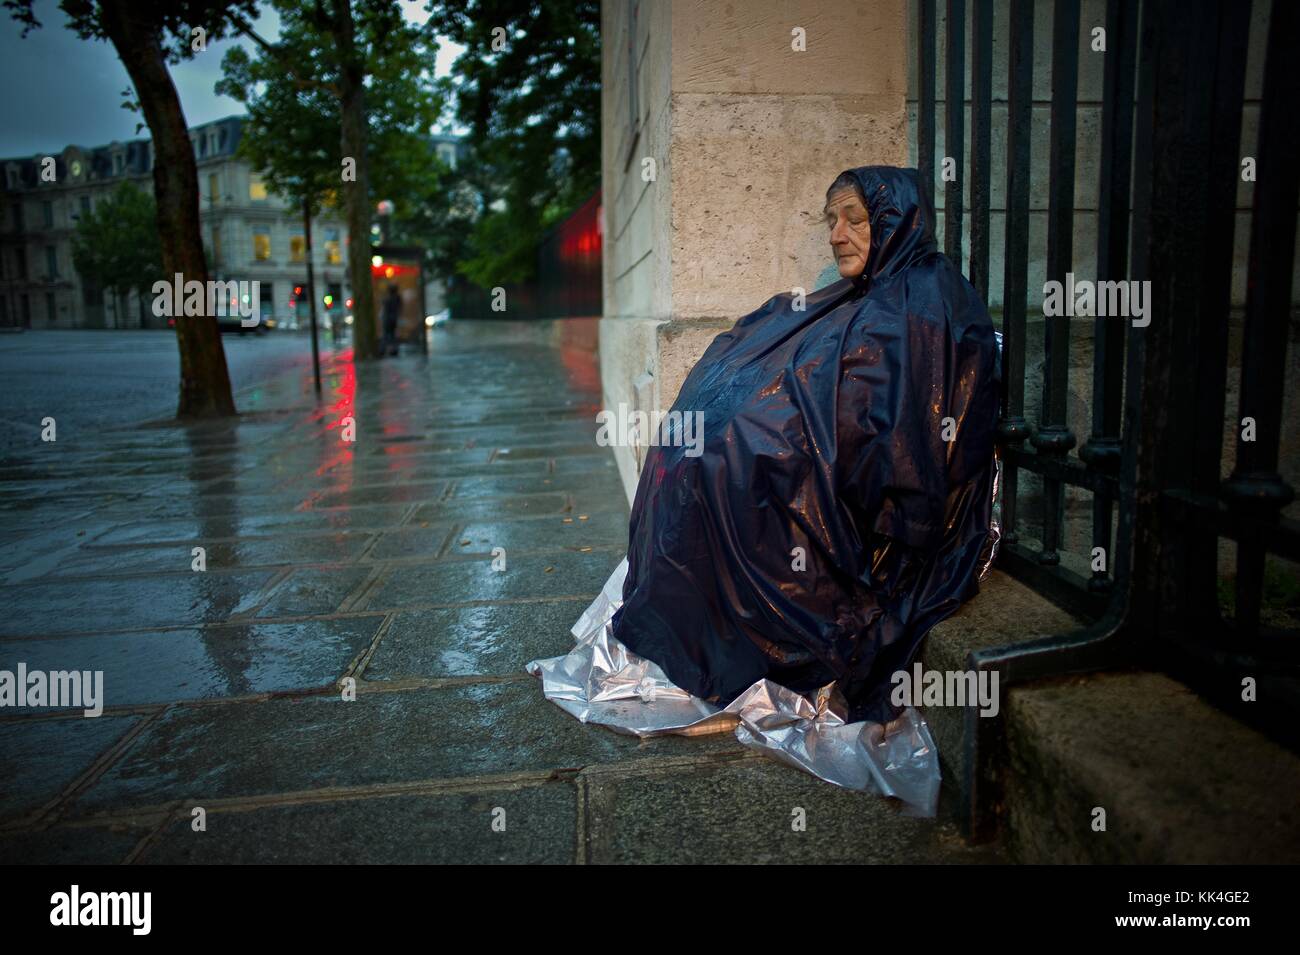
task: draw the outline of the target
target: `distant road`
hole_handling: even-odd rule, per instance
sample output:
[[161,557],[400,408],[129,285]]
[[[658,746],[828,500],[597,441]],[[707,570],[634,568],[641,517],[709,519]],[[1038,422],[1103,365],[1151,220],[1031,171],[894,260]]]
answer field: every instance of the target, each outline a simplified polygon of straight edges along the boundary
[[[38,437],[42,417],[55,416],[61,435],[83,429],[114,427],[171,415],[176,409],[179,375],[179,358],[174,331],[132,331],[31,330],[0,335],[0,457]],[[233,387],[236,391],[310,361],[310,338],[305,334],[272,332],[261,336],[228,334],[222,336]]]

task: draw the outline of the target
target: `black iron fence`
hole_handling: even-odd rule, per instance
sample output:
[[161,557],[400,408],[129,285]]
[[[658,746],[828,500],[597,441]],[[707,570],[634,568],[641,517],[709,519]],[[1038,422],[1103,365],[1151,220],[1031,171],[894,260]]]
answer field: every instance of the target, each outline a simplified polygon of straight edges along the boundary
[[[1300,642],[1290,617],[1264,613],[1267,563],[1279,559],[1290,582],[1300,581],[1300,524],[1285,512],[1295,496],[1278,459],[1284,436],[1294,452],[1296,423],[1284,414],[1287,349],[1295,327],[1292,282],[1300,185],[1300,126],[1289,112],[1300,99],[1300,3],[1276,0],[1268,8],[1256,142],[1241,138],[1252,3],[1205,0],[1107,0],[1103,23],[1081,23],[1081,0],[1054,0],[1050,16],[1051,84],[1046,226],[1042,247],[1031,248],[1030,183],[1035,48],[1047,47],[1032,0],[1010,0],[1006,9],[1006,142],[1002,306],[1003,382],[999,451],[1004,465],[1002,569],[1090,622],[1079,631],[971,655],[973,666],[1001,671],[1001,684],[1130,664],[1164,670],[1289,746],[1300,747]],[[989,294],[994,27],[993,0],[947,0],[944,49],[936,49],[936,0],[916,0],[917,160],[925,182],[935,183],[936,63],[945,66],[944,102],[962,104],[969,83],[969,157],[965,155],[966,110],[945,108],[944,149],[962,173],[942,183],[944,246],[984,296]],[[1068,289],[1074,278],[1079,57],[1095,51],[1096,28],[1103,28],[1103,65],[1092,318],[1056,313],[1045,284],[1040,332],[1028,279],[1031,251],[1044,256],[1046,279]],[[975,744],[967,821],[976,837],[991,832],[998,792],[999,730],[993,721],[971,718],[967,724]],[[1091,326],[1091,389],[1086,437],[1070,429],[1071,345],[1082,321]],[[1232,319],[1236,193],[1248,170],[1253,172],[1244,315]],[[1079,554],[1067,555],[1064,505],[1067,496],[1087,498],[1088,533],[1074,536]],[[1111,305],[1146,288],[1148,310],[1143,320],[1099,311],[1103,289]],[[1240,334],[1240,385],[1235,409],[1229,403],[1230,336]],[[1235,573],[1221,573],[1223,542],[1235,544]],[[963,261],[962,228],[969,217],[969,256]],[[1027,347],[1038,360],[1027,379]]]

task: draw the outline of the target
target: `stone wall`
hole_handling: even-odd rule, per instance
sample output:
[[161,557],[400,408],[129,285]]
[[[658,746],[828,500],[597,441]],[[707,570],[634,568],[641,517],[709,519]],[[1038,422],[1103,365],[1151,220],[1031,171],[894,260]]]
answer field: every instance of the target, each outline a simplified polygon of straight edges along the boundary
[[[905,0],[839,6],[807,0],[666,0],[654,3],[608,0],[603,5],[603,186],[605,198],[605,309],[600,331],[605,407],[649,410],[669,408],[686,373],[716,334],[778,292],[811,287],[831,257],[820,215],[826,187],[842,169],[870,163],[902,164],[907,160]],[[621,447],[615,453],[630,498],[645,450]],[[655,181],[642,179],[645,158],[654,158]],[[794,50],[795,28],[802,28],[806,49]]]

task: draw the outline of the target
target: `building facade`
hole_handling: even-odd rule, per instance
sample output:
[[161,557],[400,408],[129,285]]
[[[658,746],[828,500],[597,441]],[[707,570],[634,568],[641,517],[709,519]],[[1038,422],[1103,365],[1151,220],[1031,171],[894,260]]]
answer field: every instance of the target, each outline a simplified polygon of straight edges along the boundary
[[[153,148],[149,139],[90,148],[69,146],[53,157],[55,181],[42,181],[43,155],[0,160],[0,326],[40,328],[130,328],[166,326],[166,319],[154,317],[150,303],[133,294],[123,303],[80,278],[72,263],[72,240],[79,220],[126,180],[152,192]],[[273,193],[247,161],[236,155],[243,121],[237,116],[191,128],[198,175],[203,239],[213,279],[259,281],[263,320],[292,328],[308,311],[297,290],[306,286],[306,244],[301,211]],[[342,317],[350,295],[346,277],[346,230],[341,216],[327,212],[312,219],[312,247],[321,318]]]

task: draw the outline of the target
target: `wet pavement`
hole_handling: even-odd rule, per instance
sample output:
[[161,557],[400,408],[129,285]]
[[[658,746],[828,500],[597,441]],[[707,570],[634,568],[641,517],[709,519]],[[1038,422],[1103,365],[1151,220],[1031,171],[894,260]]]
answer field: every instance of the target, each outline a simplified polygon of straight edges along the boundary
[[[594,442],[600,390],[594,321],[450,324],[434,330],[427,360],[415,354],[357,369],[346,352],[330,357],[319,403],[302,366],[241,392],[238,421],[186,428],[169,421],[92,430],[14,445],[0,461],[0,671],[103,671],[103,713],[32,706],[0,710],[0,862],[794,862],[988,862],[988,853],[964,848],[951,822],[907,819],[887,800],[840,790],[742,748],[730,734],[640,741],[579,723],[545,700],[524,663],[570,649],[570,627],[625,553],[628,510],[611,452]],[[203,547],[207,569],[194,570],[196,547]]]

